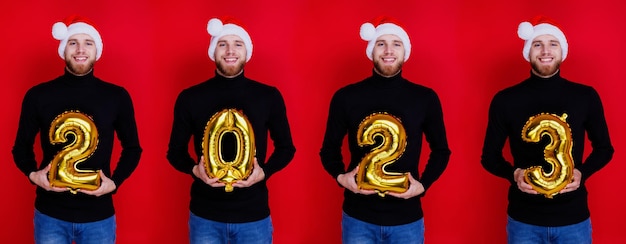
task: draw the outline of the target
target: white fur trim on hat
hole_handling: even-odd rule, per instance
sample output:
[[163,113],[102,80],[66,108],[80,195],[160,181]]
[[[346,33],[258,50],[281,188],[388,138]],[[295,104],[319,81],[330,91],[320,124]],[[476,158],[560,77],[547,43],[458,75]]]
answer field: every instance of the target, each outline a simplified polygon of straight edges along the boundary
[[240,37],[243,41],[246,48],[246,62],[248,62],[251,58],[253,50],[253,47],[251,39],[248,33],[241,27],[237,25],[228,23],[229,24],[223,24],[222,21],[216,18],[212,18],[208,23],[207,26],[207,32],[212,36],[210,42],[208,53],[211,60],[215,61],[215,51],[218,40],[222,37],[228,35],[235,35]]
[[523,22],[519,24],[517,33],[520,38],[525,41],[523,49],[523,57],[530,62],[529,55],[530,48],[534,39],[538,36],[548,34],[553,36],[558,39],[562,50],[562,60],[566,59],[568,52],[568,44],[564,34],[559,28],[551,24],[545,23],[538,24],[534,26],[529,22]]
[[64,54],[68,39],[72,36],[76,34],[86,34],[90,36],[94,40],[96,47],[96,61],[100,58],[102,54],[103,44],[101,37],[98,31],[92,26],[83,22],[78,22],[71,24],[67,26],[62,22],[58,22],[53,25],[52,32],[53,37],[57,40],[61,40],[58,49],[58,53],[61,58],[66,59]]
[[368,44],[366,50],[366,54],[369,59],[373,60],[372,54],[374,46],[378,37],[388,34],[392,34],[398,36],[402,41],[404,46],[405,52],[404,57],[404,61],[407,61],[410,55],[411,51],[411,45],[409,37],[405,30],[399,26],[395,24],[391,23],[385,23],[381,24],[374,28],[374,25],[370,23],[364,23],[360,29],[360,35],[363,40],[368,41]]

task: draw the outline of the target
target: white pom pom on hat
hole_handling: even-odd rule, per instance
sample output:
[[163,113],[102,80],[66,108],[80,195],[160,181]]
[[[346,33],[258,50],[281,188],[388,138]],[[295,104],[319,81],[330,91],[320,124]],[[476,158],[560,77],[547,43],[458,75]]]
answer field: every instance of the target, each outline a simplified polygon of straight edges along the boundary
[[556,23],[551,19],[545,16],[539,15],[532,18],[531,20],[520,23],[518,26],[517,35],[518,33],[519,38],[525,41],[524,46],[522,52],[524,58],[528,61],[530,61],[529,56],[530,48],[533,41],[537,36],[548,34],[553,36],[558,39],[562,50],[562,60],[566,59],[568,52],[568,43],[566,38],[564,34]]
[[533,27],[531,23],[529,22],[523,22],[519,24],[518,29],[518,36],[523,40],[527,40],[531,38],[533,34]]
[[67,37],[68,28],[67,27],[64,23],[60,22],[58,22],[53,25],[52,33],[53,37],[57,40],[61,40]]
[[228,16],[222,16],[224,17],[214,18],[210,19],[207,24],[207,32],[211,35],[210,46],[209,44],[208,54],[211,60],[215,61],[215,56],[214,56],[217,43],[220,38],[227,35],[235,35],[240,37],[243,41],[246,48],[246,63],[250,60],[253,51],[253,47],[251,39],[248,33],[243,26],[240,21],[232,17]]
[[369,23],[365,23],[361,25],[360,32],[360,36],[363,40],[368,41],[369,41],[375,38],[376,33],[375,32],[376,30],[373,24]]
[[60,41],[58,49],[58,53],[61,58],[66,59],[64,54],[66,45],[67,45],[68,38],[76,34],[86,34],[90,36],[94,41],[96,46],[96,61],[101,57],[103,48],[103,44],[102,39],[94,24],[88,19],[82,16],[76,15],[70,15],[61,22],[57,22],[53,24],[52,31],[52,35],[55,39]]
[[369,42],[366,48],[366,54],[369,59],[373,61],[372,53],[376,39],[381,36],[387,34],[392,34],[398,36],[402,40],[405,50],[404,61],[407,61],[410,55],[411,51],[411,43],[409,37],[407,33],[403,28],[401,24],[397,20],[387,16],[379,16],[369,22],[362,24],[360,28],[360,37],[364,40]]
[[223,29],[223,22],[215,17],[208,22],[207,29],[208,33],[213,36],[219,35],[219,33],[221,33]]

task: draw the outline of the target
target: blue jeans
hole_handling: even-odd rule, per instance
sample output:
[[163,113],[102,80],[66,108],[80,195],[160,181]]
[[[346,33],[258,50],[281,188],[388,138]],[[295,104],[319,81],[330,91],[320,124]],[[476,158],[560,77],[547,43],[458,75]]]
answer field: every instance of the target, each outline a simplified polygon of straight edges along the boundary
[[391,244],[395,243],[402,244],[420,244],[424,243],[424,230],[425,230],[423,218],[417,221],[408,224],[393,226],[382,226],[368,223],[351,217],[345,213],[342,213],[342,243],[347,244],[370,244],[387,243]]
[[273,229],[271,217],[268,217],[258,221],[242,223],[227,223],[208,220],[197,216],[190,212],[189,225],[189,236],[191,244],[271,244]]
[[515,220],[508,216],[507,230],[508,240],[509,244],[560,244],[592,244],[592,230],[590,218],[577,224],[555,227],[549,227],[526,224]]
[[115,216],[113,216],[103,220],[93,222],[81,223],[73,223],[53,218],[35,210],[34,219],[34,233],[35,243],[40,244],[71,244],[73,240],[77,244],[111,244],[115,243],[116,237],[116,221]]

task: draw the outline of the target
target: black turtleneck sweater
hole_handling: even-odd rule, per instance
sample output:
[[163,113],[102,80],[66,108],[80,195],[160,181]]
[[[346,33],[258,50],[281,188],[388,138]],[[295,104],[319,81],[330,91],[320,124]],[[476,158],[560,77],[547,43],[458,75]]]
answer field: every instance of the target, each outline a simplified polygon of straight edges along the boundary
[[[212,78],[204,82],[186,89],[179,94],[174,109],[174,118],[167,157],[171,165],[179,171],[192,175],[194,179],[191,189],[190,211],[196,215],[209,220],[231,223],[238,223],[255,221],[268,217],[270,213],[268,202],[268,191],[266,182],[273,174],[282,169],[291,161],[295,153],[283,99],[278,89],[246,78],[243,73],[233,78],[226,78],[217,74]],[[224,187],[213,188],[194,176],[192,170],[196,162],[189,154],[188,145],[192,135],[196,158],[199,159],[202,154],[202,140],[205,127],[211,116],[226,108],[234,108],[242,112],[249,119],[254,131],[257,161],[265,174],[265,179],[247,188],[236,188],[231,192],[225,192]],[[268,131],[273,142],[274,152],[266,159],[267,150]],[[222,148],[225,155],[233,153],[227,151],[233,147],[225,140]]]
[[[128,178],[138,165],[142,150],[139,143],[132,102],[128,92],[123,88],[103,81],[93,76],[93,71],[84,76],[75,76],[65,70],[65,74],[51,81],[36,85],[27,92],[23,100],[18,130],[12,153],[17,167],[27,176],[32,172],[45,168],[64,145],[51,145],[48,135],[52,121],[59,115],[67,111],[79,111],[91,117],[97,129],[99,136],[99,142],[94,153],[77,167],[85,169],[101,169],[107,177],[111,178],[116,185],[118,190],[124,180]],[[55,218],[71,222],[89,222],[101,220],[113,216],[114,212],[112,194],[108,194],[98,197],[82,194],[48,192],[42,188],[38,187],[36,193],[35,207],[42,213]],[[111,157],[114,141],[114,133],[119,138],[122,148],[121,156],[112,175],[111,173]],[[35,138],[39,132],[43,155],[42,161],[38,168],[33,149]]]
[[[542,226],[560,226],[578,223],[590,217],[587,201],[587,191],[584,182],[594,173],[606,165],[612,157],[614,150],[611,144],[600,98],[596,91],[591,87],[571,82],[561,77],[559,73],[549,78],[541,78],[531,73],[530,78],[516,85],[498,92],[494,97],[490,105],[488,125],[483,149],[482,160],[483,167],[494,175],[507,179],[510,183],[508,198],[508,215],[514,219],[525,223]],[[566,122],[571,126],[573,146],[572,153],[575,168],[582,173],[581,187],[572,192],[556,195],[552,200],[540,195],[534,195],[521,192],[517,187],[513,177],[515,168],[525,169],[535,165],[547,166],[543,157],[544,146],[550,141],[546,136],[540,143],[524,142],[521,137],[523,127],[530,117],[542,113],[548,113],[560,116],[567,112]],[[513,160],[512,164],[504,159],[502,150],[508,137]],[[583,162],[583,153],[586,133],[591,143],[592,153]]]
[[[372,76],[362,81],[352,84],[340,89],[334,94],[330,106],[326,131],[320,154],[322,163],[327,172],[336,180],[338,175],[353,170],[371,148],[362,148],[357,145],[357,132],[359,124],[369,115],[378,112],[385,112],[400,119],[407,135],[405,151],[397,161],[387,166],[385,170],[393,172],[410,172],[412,176],[423,184],[424,188],[428,189],[443,172],[447,165],[451,153],[448,147],[441,105],[438,97],[432,89],[412,83],[402,77],[400,73],[390,78],[385,78],[374,72]],[[366,195],[356,194],[346,189],[344,195],[343,211],[350,216],[363,221],[379,225],[391,226],[404,224],[416,221],[423,217],[420,196],[405,200],[390,196]],[[425,136],[431,150],[428,161],[421,176],[418,171],[423,136]],[[346,171],[341,149],[346,133],[348,137],[348,143],[351,157]]]

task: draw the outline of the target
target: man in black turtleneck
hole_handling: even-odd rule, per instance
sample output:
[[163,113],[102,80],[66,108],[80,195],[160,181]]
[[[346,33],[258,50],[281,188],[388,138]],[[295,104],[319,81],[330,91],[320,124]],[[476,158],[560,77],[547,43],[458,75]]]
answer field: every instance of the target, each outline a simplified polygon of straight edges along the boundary
[[[231,17],[211,19],[208,24],[208,31],[211,36],[209,55],[216,64],[215,76],[207,81],[183,90],[178,96],[174,110],[174,120],[167,155],[168,160],[174,168],[193,177],[191,192],[189,228],[190,243],[272,243],[272,225],[268,200],[268,190],[266,182],[272,175],[285,167],[293,158],[295,151],[286,114],[285,104],[278,89],[247,78],[244,74],[243,67],[252,56],[252,43],[249,35],[240,23]],[[203,137],[210,135],[212,130],[208,125],[215,121],[215,116],[225,109],[234,109],[247,118],[252,128],[256,153],[252,152],[255,158],[251,173],[245,180],[236,180],[230,192],[218,177],[209,177],[204,166],[206,161],[211,160],[203,157],[203,140],[208,143],[209,139]],[[245,129],[218,127],[227,131],[220,137],[217,148],[204,150],[213,150],[230,165],[238,164],[236,159],[245,154],[250,147],[246,146],[237,147],[234,143],[245,141]],[[193,135],[194,151],[199,164],[189,155],[188,144]],[[267,158],[267,139],[268,133],[273,142],[274,152]],[[225,135],[238,133],[239,137],[234,139]],[[206,135],[205,128],[210,131]],[[217,164],[216,160],[210,164]]]
[[[531,63],[531,77],[516,85],[498,92],[494,97],[490,105],[488,125],[482,155],[482,165],[489,172],[510,181],[507,231],[509,243],[591,243],[591,226],[585,182],[591,175],[606,165],[612,157],[614,150],[611,143],[600,97],[592,87],[571,82],[561,77],[559,69],[561,62],[567,57],[568,43],[563,33],[553,21],[543,16],[538,16],[527,22],[519,24],[518,34],[525,42],[523,52],[524,58]],[[525,170],[532,166],[542,166],[544,172],[552,172],[552,176],[571,175],[571,181],[563,180],[561,185],[554,177],[550,188],[534,187],[530,185],[542,185],[541,181],[525,180]],[[502,151],[508,137],[513,160],[512,164],[505,160]],[[586,132],[593,150],[583,162],[583,153]],[[528,141],[533,133],[534,124],[540,124],[543,128],[537,129],[544,132],[537,137],[538,142]],[[557,146],[550,150],[551,144]],[[561,171],[569,167],[570,171]],[[534,122],[535,118],[542,118]]]
[[[13,150],[14,161],[19,169],[37,186],[35,203],[34,228],[35,243],[114,243],[116,227],[112,195],[131,174],[138,164],[142,150],[139,143],[131,98],[124,88],[102,81],[93,75],[93,65],[102,55],[102,39],[92,23],[83,17],[73,15],[53,25],[53,37],[61,41],[57,54],[66,61],[65,74],[51,81],[40,84],[30,89],[26,94],[23,100],[18,130]],[[115,170],[111,172],[111,160],[115,134],[121,142],[122,152]],[[43,156],[42,162],[37,166],[33,145],[39,132]],[[87,173],[93,177],[99,176],[100,180],[89,180],[82,185],[75,185],[85,178]],[[81,172],[74,172],[74,168],[90,171],[89,173]],[[48,175],[59,175],[49,181]]]
[[[381,16],[361,26],[361,37],[368,42],[366,53],[374,63],[373,75],[365,80],[346,86],[337,91],[331,101],[324,140],[320,153],[322,163],[327,172],[345,189],[342,222],[342,243],[378,243],[379,239],[386,243],[423,243],[424,226],[421,199],[425,192],[443,172],[447,165],[450,153],[447,142],[441,105],[437,95],[432,89],[410,82],[401,76],[401,67],[410,55],[411,44],[407,34],[397,21],[389,17]],[[356,178],[382,178],[380,184],[390,183],[391,174],[403,174],[401,182],[395,191],[374,187],[376,180],[368,182],[364,180],[357,183]],[[425,136],[431,150],[429,159],[420,177],[418,169],[423,137]],[[342,143],[347,133],[351,158],[346,169],[342,156]],[[373,144],[360,146],[360,139],[366,136],[373,137]],[[387,150],[382,153],[374,146]],[[375,170],[382,166],[384,170]],[[365,126],[371,122],[373,126]],[[367,132],[369,127],[373,133]]]

